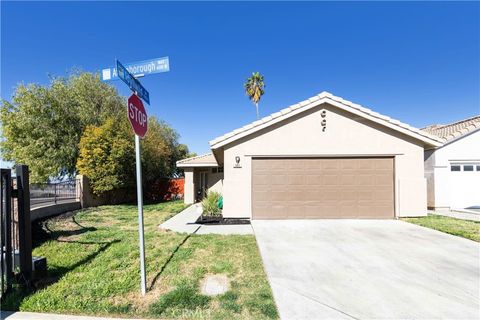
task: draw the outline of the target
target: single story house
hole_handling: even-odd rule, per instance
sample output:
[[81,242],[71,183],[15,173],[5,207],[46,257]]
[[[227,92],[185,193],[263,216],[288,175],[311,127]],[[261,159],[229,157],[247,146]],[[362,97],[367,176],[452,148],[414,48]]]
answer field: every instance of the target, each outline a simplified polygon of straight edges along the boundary
[[210,141],[212,153],[179,161],[177,165],[185,170],[185,203],[192,203],[199,199],[208,188],[222,192],[224,199],[223,217],[245,217],[253,219],[354,218],[380,218],[391,219],[397,217],[426,215],[427,201],[427,189],[424,174],[424,149],[440,147],[444,141],[438,137],[326,92],[288,107]]
[[434,148],[425,150],[425,175],[427,179],[427,189],[428,207],[437,210],[444,210],[467,208],[480,208],[480,115],[446,125],[432,125],[425,128],[423,130],[442,139],[444,145]]

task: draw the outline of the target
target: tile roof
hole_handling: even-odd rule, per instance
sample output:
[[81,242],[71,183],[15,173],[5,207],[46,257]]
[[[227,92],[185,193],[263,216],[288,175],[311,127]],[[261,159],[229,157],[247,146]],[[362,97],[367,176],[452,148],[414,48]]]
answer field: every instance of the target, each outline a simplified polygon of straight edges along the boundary
[[449,124],[444,125],[440,124],[431,125],[424,128],[422,130],[443,139],[446,142],[453,140],[476,130],[480,129],[480,115],[479,115]]
[[438,137],[389,117],[380,114],[372,110],[324,91],[313,97],[290,106],[270,115],[237,129],[223,135],[214,139],[209,142],[213,150],[238,139],[256,131],[262,129],[289,117],[314,107],[322,103],[328,103],[350,112],[353,112],[373,121],[387,126],[423,141],[431,145],[440,146],[443,141]]
[[216,166],[218,165],[216,160],[212,153],[208,153],[206,154],[185,159],[184,159],[177,161],[177,166],[181,167],[198,166]]

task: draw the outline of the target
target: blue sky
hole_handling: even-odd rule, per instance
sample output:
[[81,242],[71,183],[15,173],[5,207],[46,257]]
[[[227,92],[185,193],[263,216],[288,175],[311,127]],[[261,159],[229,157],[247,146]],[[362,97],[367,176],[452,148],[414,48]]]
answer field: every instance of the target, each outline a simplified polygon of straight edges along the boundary
[[[260,104],[260,113],[264,116],[323,91],[327,91],[418,127],[434,123],[447,123],[480,113],[480,2],[449,3],[445,2],[369,2],[243,3],[221,2],[200,3],[130,2],[9,2],[1,1],[1,97],[9,101],[18,82],[47,84],[48,74],[63,75],[74,66],[93,73],[113,64],[115,58],[127,62],[166,56],[170,58],[170,72],[143,77],[140,82],[150,91],[151,104],[147,109],[149,113],[167,121],[180,133],[182,142],[198,153],[207,152],[209,140],[255,120],[255,109],[244,94],[243,81],[255,70],[264,74],[267,87]],[[113,85],[125,96],[129,91],[121,81],[113,81]]]

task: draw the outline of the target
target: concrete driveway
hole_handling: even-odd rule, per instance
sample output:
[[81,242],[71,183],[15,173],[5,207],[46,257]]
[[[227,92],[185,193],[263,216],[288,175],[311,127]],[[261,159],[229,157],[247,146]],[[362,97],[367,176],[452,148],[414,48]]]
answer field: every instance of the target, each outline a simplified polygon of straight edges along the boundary
[[480,247],[478,243],[397,220],[300,220],[278,221],[258,220],[252,222],[257,241],[272,290],[282,319],[480,319]]

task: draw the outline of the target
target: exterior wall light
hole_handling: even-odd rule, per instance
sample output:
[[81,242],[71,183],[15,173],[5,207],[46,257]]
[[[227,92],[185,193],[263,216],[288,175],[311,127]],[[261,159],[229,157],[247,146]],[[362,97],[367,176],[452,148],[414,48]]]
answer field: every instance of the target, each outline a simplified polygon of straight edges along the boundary
[[235,164],[234,168],[241,168],[240,162],[240,158],[241,157],[237,156],[235,158]]

